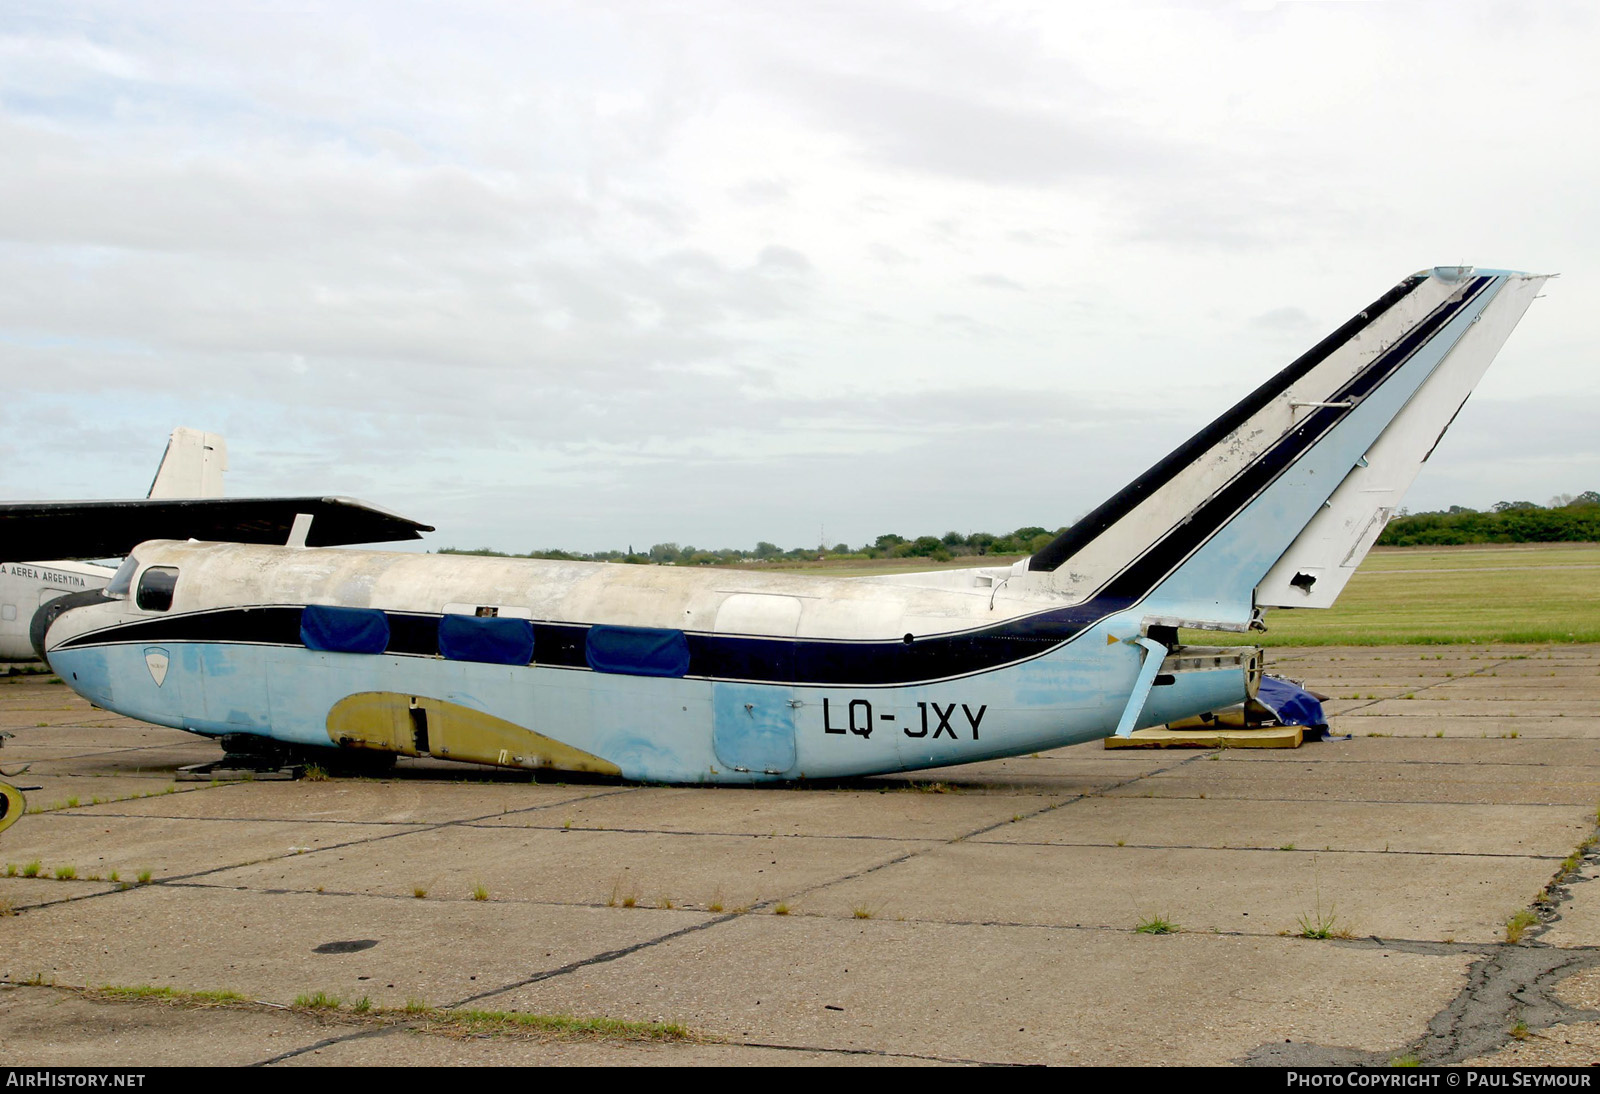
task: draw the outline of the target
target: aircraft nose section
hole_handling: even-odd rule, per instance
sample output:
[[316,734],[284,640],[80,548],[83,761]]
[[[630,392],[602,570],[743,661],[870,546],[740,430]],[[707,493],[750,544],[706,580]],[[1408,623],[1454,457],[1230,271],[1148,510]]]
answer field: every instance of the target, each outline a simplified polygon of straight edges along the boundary
[[65,595],[48,601],[36,611],[31,621],[29,631],[30,642],[36,655],[48,665],[49,661],[46,649],[46,639],[49,628],[61,615],[76,608],[102,603],[112,602],[113,598],[106,596],[99,588]]

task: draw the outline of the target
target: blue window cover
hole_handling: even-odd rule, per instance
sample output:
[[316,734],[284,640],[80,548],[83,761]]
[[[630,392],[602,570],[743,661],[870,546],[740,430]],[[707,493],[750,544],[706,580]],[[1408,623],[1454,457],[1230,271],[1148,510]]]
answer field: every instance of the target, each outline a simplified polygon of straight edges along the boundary
[[516,618],[482,617],[446,613],[440,620],[438,634],[439,650],[444,657],[452,660],[511,665],[527,665],[532,661],[534,645],[533,627],[529,620]]
[[320,651],[373,654],[384,652],[391,634],[386,614],[380,610],[316,605],[307,605],[302,612],[300,631],[301,642],[309,649]]
[[589,629],[586,644],[586,660],[591,669],[600,672],[665,677],[683,677],[689,667],[689,649],[685,635],[677,630],[613,626],[594,626]]

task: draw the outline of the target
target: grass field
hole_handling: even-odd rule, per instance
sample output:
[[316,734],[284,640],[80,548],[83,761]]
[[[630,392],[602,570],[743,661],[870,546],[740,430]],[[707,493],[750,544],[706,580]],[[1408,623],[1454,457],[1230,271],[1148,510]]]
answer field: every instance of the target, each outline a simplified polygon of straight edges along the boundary
[[[1204,644],[1253,642],[1268,646],[1329,645],[1443,644],[1482,642],[1600,642],[1600,544],[1560,544],[1379,548],[1372,550],[1333,608],[1325,610],[1275,609],[1267,614],[1268,632],[1247,637],[1185,631],[1185,640]],[[1012,558],[964,558],[938,567],[922,559],[790,564],[795,568],[830,576],[857,576],[1011,563]]]
[[[1447,547],[1376,548],[1365,560],[1333,608],[1325,610],[1270,610],[1267,634],[1219,641],[1249,641],[1268,646],[1428,644],[1507,642],[1600,642],[1600,544],[1520,544]],[[1185,632],[1186,641],[1217,643],[1218,635]]]

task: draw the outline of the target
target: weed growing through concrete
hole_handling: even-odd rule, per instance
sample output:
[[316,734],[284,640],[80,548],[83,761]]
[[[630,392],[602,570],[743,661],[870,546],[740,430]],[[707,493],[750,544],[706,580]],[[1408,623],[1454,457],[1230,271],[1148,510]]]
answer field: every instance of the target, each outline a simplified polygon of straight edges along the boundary
[[151,870],[147,868],[139,871],[136,877],[139,884],[148,884],[153,876]]
[[75,867],[70,865],[62,865],[55,868],[54,875],[57,880],[70,880],[77,878],[77,872]]
[[306,765],[303,777],[305,781],[312,782],[317,782],[328,781],[329,777],[328,771],[320,765],[314,763]]
[[1519,943],[1529,927],[1536,925],[1539,921],[1538,917],[1532,908],[1523,908],[1510,917],[1505,925],[1505,941],[1509,944]]
[[296,997],[293,1004],[294,1008],[314,1010],[328,1010],[337,1009],[340,1005],[340,999],[336,996],[330,995],[322,991],[318,991],[308,995],[301,995]]
[[863,920],[868,920],[873,918],[875,913],[873,909],[865,905],[855,905],[852,910],[853,918]]
[[1351,938],[1351,931],[1337,927],[1336,905],[1330,903],[1325,913],[1321,904],[1320,889],[1320,868],[1313,857],[1314,877],[1314,909],[1297,917],[1298,935],[1303,938],[1322,940],[1333,938]]
[[1304,913],[1298,917],[1299,936],[1303,938],[1322,940],[1340,936],[1335,926],[1337,919],[1332,905],[1326,913],[1322,913],[1320,907],[1313,913]]
[[35,859],[23,865],[21,873],[23,877],[30,878],[38,877],[42,870],[42,861]]
[[1155,935],[1177,933],[1181,928],[1177,924],[1161,915],[1152,915],[1140,920],[1135,929],[1136,933],[1141,933]]
[[475,901],[487,901],[489,898],[489,891],[484,885],[480,884],[475,886],[472,892],[472,899]]
[[786,916],[790,914],[790,906],[786,903],[780,902],[773,908],[773,915]]
[[1513,1024],[1509,1031],[1511,1037],[1518,1040],[1522,1040],[1527,1038],[1531,1035],[1529,1028],[1523,1019],[1519,1018]]
[[1410,1054],[1393,1057],[1389,1061],[1389,1066],[1394,1067],[1420,1067],[1421,1062],[1418,1056]]
[[426,888],[418,886],[413,888],[412,894],[415,899],[424,899],[428,896],[428,891]]
[[89,997],[118,1001],[153,1001],[186,1006],[223,1006],[245,1004],[251,1002],[244,995],[228,990],[206,991],[182,991],[168,987],[147,985],[127,986],[105,985],[99,988],[86,988],[83,993]]

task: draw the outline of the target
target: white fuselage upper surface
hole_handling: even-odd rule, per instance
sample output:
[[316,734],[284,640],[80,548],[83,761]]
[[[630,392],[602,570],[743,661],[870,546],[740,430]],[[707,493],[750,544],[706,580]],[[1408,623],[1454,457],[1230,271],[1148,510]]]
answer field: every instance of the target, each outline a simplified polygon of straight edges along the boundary
[[0,661],[31,661],[37,658],[30,641],[29,628],[34,614],[39,607],[61,596],[104,587],[115,572],[110,568],[77,561],[58,560],[47,562],[21,562],[0,564]]

